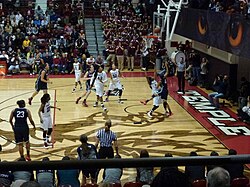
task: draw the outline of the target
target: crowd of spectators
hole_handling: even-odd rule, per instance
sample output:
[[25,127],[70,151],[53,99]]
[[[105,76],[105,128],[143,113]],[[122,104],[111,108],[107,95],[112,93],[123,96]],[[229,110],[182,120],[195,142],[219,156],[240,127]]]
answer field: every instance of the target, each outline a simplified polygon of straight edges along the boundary
[[189,7],[193,8],[209,10],[216,12],[225,12],[229,14],[241,14],[247,17],[250,13],[250,4],[248,0],[215,0],[205,1],[203,0],[199,1],[195,0],[191,0],[189,4]]
[[142,67],[142,70],[148,70],[149,62],[154,63],[156,59],[158,50],[161,48],[160,42],[161,41],[157,39],[150,43],[152,44],[147,44],[146,40],[142,37],[148,35],[153,34],[152,19],[150,15],[146,10],[145,4],[141,2],[134,8],[132,4],[122,3],[118,3],[108,7],[101,9],[102,22],[104,38],[104,42],[106,46],[106,50],[104,51],[104,55],[110,65],[117,57],[118,69],[123,70],[125,65],[130,71],[134,71],[134,65],[136,60],[140,62],[140,66]]
[[[244,168],[243,164],[237,164],[215,165],[210,165],[186,166],[184,171],[179,170],[177,166],[166,166],[161,168],[159,172],[155,175],[155,168],[151,167],[143,167],[137,168],[137,173],[135,181],[145,185],[149,185],[157,187],[163,186],[180,187],[189,187],[194,181],[201,180],[207,180],[208,183],[214,183],[213,179],[209,178],[219,168],[219,170],[227,173],[227,183],[230,184],[235,178],[245,178],[244,173]],[[30,181],[35,181],[40,184],[41,187],[52,187],[56,184],[59,186],[71,186],[78,187],[88,183],[85,179],[90,177],[93,184],[96,184],[99,170],[95,169],[86,168],[82,170],[72,169],[53,171],[55,170],[38,170],[34,172],[29,170],[17,171],[1,171],[0,176],[0,186],[20,186],[24,183]],[[121,184],[121,179],[123,172],[123,168],[106,168],[104,170],[103,179],[100,184],[111,184],[116,183]],[[86,143],[86,147],[82,145],[87,142],[87,135],[81,135],[80,140],[82,144],[78,149],[85,147],[84,150],[85,158],[79,158],[79,151],[78,154],[78,159],[84,160],[85,159],[93,159],[87,156],[93,154],[97,156],[95,159],[99,157],[95,149],[93,144]],[[140,158],[149,158],[149,153],[146,149],[140,151]],[[235,155],[238,153],[234,150],[230,149],[227,155]],[[65,156],[61,159],[66,162],[72,159],[77,159]],[[198,156],[197,152],[191,151],[189,156]],[[218,152],[212,151],[210,156],[219,156]],[[44,157],[41,162],[49,162],[49,157]],[[79,178],[81,170],[84,179],[81,183]],[[120,155],[116,155],[113,159],[121,159]],[[164,157],[173,157],[168,152]],[[17,161],[25,162],[25,158],[21,158]],[[92,173],[91,176],[85,174],[89,172]],[[220,176],[214,175],[214,179]]]
[[37,66],[36,62],[43,60],[49,64],[51,69],[55,74],[55,68],[60,73],[68,73],[72,70],[73,58],[78,56],[80,60],[82,55],[89,56],[87,49],[88,44],[84,32],[84,21],[83,2],[79,0],[77,1],[70,1],[66,0],[63,4],[56,1],[48,1],[48,9],[45,11],[38,5],[36,9],[19,7],[11,8],[5,8],[0,19],[0,58],[7,60],[9,74],[20,72],[21,68],[28,69],[30,74],[34,74],[37,73],[36,66]]

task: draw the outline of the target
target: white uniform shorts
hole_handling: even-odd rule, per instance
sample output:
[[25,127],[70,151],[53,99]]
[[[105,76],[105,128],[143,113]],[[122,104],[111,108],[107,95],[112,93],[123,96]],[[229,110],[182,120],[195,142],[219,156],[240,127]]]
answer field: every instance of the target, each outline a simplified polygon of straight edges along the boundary
[[42,118],[43,120],[43,124],[42,122],[41,127],[44,131],[48,131],[49,128],[52,128],[52,120],[51,116],[43,116]]
[[96,95],[100,97],[102,97],[104,92],[104,85],[98,84],[96,84],[95,87],[96,91]]
[[79,71],[80,72],[75,72],[75,82],[79,82],[81,77],[81,72]]
[[155,106],[159,106],[162,102],[162,100],[160,96],[157,96],[153,98],[153,105]]
[[112,90],[117,89],[122,90],[122,86],[120,82],[121,81],[111,81],[109,85],[109,90]]

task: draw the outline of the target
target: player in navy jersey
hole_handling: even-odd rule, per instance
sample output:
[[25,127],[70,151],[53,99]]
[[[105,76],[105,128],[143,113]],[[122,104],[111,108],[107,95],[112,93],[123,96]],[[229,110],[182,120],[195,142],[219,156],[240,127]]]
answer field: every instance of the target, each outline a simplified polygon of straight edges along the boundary
[[[26,144],[27,155],[26,160],[30,160],[30,152],[29,133],[29,129],[27,121],[27,117],[34,128],[35,130],[35,124],[32,118],[31,113],[28,109],[25,108],[25,102],[24,100],[20,100],[16,102],[18,103],[16,104],[20,107],[13,110],[12,111],[9,118],[9,121],[11,125],[14,132],[15,139],[16,143],[19,147],[19,152],[21,157],[24,157],[23,144],[24,141]],[[15,123],[13,125],[13,118],[15,119]]]
[[163,104],[163,106],[165,110],[166,117],[168,117],[172,115],[172,112],[169,105],[167,101],[168,93],[167,78],[168,70],[167,65],[165,71],[163,71],[160,75],[159,73],[160,81],[161,91],[158,93],[162,96],[161,97]]
[[86,80],[86,90],[81,96],[77,98],[76,103],[77,105],[78,103],[81,99],[81,98],[85,97],[83,102],[82,104],[86,107],[88,107],[87,102],[86,102],[89,95],[90,95],[91,91],[91,81],[93,76],[95,72],[95,70],[94,65],[91,65],[90,68],[85,74],[83,79]]
[[46,93],[47,93],[48,88],[47,85],[49,83],[53,83],[49,80],[48,76],[49,72],[49,66],[47,63],[43,65],[41,65],[41,69],[39,73],[38,77],[35,84],[35,91],[32,95],[28,100],[29,105],[31,105],[31,103],[34,97],[38,94],[40,90],[43,90],[44,95]]
[[49,140],[53,129],[52,123],[51,112],[51,108],[55,108],[59,110],[61,110],[60,108],[56,107],[50,105],[50,96],[47,92],[46,95],[45,93],[41,99],[41,103],[40,107],[38,111],[38,114],[40,119],[41,125],[42,130],[43,128],[43,133],[44,147],[47,148],[48,148],[48,146],[52,145],[51,141]]

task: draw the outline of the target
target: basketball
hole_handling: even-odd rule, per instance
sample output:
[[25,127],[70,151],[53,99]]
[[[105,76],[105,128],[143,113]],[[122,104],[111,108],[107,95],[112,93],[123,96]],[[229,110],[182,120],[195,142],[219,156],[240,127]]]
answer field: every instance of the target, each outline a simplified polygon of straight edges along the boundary
[[161,29],[160,27],[155,27],[154,32],[155,33],[160,33]]

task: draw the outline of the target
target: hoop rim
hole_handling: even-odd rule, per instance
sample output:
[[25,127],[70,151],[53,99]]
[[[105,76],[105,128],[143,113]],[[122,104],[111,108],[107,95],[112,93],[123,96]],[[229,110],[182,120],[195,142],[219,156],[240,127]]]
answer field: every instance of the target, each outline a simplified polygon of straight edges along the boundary
[[159,36],[153,35],[146,35],[141,37],[148,38],[153,38],[154,39],[159,38]]

